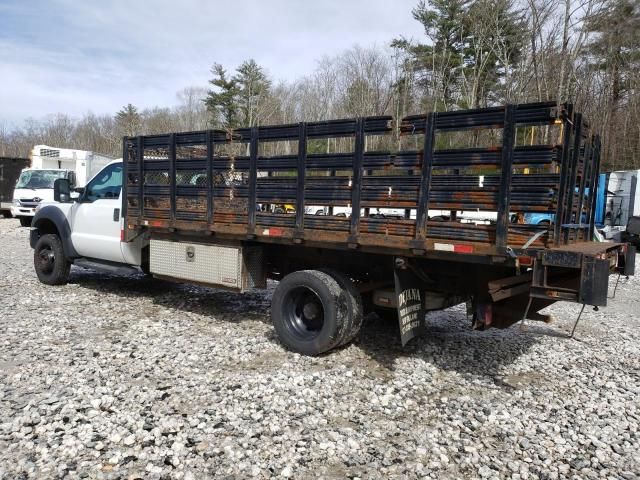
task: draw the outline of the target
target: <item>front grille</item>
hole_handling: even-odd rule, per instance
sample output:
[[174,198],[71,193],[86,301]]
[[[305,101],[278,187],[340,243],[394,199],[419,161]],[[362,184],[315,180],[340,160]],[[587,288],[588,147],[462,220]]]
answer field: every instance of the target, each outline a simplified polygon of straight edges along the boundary
[[20,205],[20,206],[29,208],[33,208],[37,207],[41,200],[29,199],[19,199]]

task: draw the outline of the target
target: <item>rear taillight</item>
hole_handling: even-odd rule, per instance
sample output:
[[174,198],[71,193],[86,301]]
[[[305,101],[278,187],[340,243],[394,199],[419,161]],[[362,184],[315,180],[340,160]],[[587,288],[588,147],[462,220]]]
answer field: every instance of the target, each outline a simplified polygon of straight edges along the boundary
[[522,266],[531,266],[533,263],[533,258],[529,256],[520,256],[522,257],[518,257],[519,264]]

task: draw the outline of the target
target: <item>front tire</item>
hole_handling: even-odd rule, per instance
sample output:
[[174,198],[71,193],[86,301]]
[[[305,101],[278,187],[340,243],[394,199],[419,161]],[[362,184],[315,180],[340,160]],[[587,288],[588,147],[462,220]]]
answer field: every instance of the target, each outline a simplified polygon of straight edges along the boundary
[[19,217],[20,225],[23,227],[30,227],[32,222],[32,217]]
[[318,355],[340,345],[349,333],[349,309],[347,296],[336,280],[326,273],[313,270],[306,270],[291,273],[282,279],[274,293],[271,304],[271,318],[280,341],[289,349],[305,355]]
[[34,265],[39,281],[48,285],[62,285],[67,283],[70,271],[70,263],[65,256],[61,240],[56,234],[46,234],[39,238],[34,249]]

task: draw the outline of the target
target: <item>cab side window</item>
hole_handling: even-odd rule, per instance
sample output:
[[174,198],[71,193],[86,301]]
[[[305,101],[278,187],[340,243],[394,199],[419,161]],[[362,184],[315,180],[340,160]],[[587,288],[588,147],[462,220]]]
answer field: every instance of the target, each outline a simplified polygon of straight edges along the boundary
[[122,185],[122,164],[114,164],[107,167],[100,173],[86,186],[85,193],[83,200],[88,202],[92,202],[99,199],[115,199],[119,198]]

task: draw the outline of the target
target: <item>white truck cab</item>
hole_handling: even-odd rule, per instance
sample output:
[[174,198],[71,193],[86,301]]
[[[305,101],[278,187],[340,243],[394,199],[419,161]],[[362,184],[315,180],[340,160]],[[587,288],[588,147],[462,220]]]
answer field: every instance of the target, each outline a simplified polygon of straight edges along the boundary
[[36,207],[42,202],[48,202],[53,201],[53,188],[55,180],[59,178],[65,178],[69,180],[72,185],[75,185],[75,173],[69,170],[57,169],[29,169],[22,170],[13,193],[13,200],[11,208],[11,214],[20,220],[22,226],[29,226],[32,218],[35,214]]
[[[113,161],[104,168],[82,188],[71,189],[69,181],[63,178],[56,181],[54,191],[56,201],[41,204],[33,220],[31,234],[31,245],[35,250],[34,255],[38,277],[43,283],[54,284],[64,283],[68,276],[71,263],[96,268],[115,270],[135,266],[144,268],[143,250],[149,243],[141,237],[131,242],[122,242],[124,223],[122,216],[122,184],[123,166],[122,161]],[[78,198],[72,198],[74,190]]]

